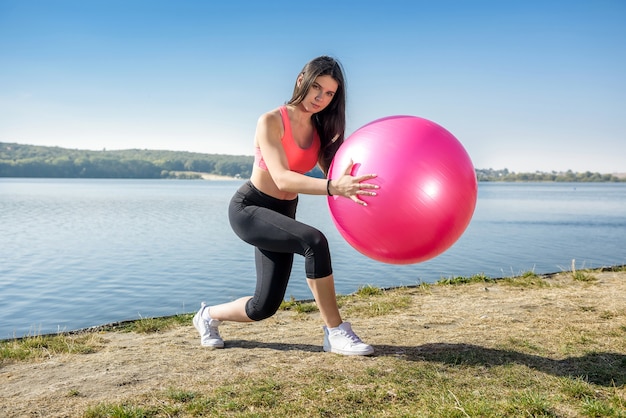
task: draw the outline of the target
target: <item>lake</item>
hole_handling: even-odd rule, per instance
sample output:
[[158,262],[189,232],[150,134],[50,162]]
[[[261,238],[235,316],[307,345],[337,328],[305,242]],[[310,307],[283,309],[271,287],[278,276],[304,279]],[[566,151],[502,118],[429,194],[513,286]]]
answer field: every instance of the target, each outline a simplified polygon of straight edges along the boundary
[[[227,208],[230,197],[243,181],[49,179],[22,179],[2,178],[0,182],[0,339],[73,330],[124,320],[192,312],[197,310],[201,301],[213,304],[252,294],[255,283],[253,249],[235,236],[228,223]],[[348,245],[333,226],[325,197],[301,195],[298,218],[321,229],[329,239],[338,294],[350,294],[363,285],[386,287],[434,282],[443,278],[483,273],[490,277],[507,277],[530,271],[547,273],[570,269],[573,258],[578,269],[626,264],[626,183],[479,183],[478,201],[472,221],[463,235],[449,250],[434,259],[411,265],[384,264],[365,257]],[[305,281],[303,259],[297,256],[286,298],[309,299],[311,295]]]

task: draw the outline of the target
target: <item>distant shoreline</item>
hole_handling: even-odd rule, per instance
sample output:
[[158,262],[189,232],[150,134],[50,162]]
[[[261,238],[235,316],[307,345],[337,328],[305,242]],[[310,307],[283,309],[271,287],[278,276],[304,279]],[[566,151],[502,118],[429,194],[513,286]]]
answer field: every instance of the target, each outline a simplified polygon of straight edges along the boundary
[[[254,156],[244,155],[205,154],[180,151],[144,150],[135,149],[91,151],[27,145],[0,142],[0,177],[41,178],[88,178],[165,179],[170,178],[216,180],[234,180],[250,178]],[[612,173],[561,171],[540,172],[517,172],[507,169],[485,169],[475,168],[478,181],[543,182],[626,182],[626,172]],[[324,177],[323,173],[316,167],[308,174],[314,177]]]

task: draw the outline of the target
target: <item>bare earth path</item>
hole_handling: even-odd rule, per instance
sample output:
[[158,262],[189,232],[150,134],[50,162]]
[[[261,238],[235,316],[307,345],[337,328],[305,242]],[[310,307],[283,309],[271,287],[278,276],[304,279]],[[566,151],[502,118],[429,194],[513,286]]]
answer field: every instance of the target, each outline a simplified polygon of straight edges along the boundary
[[[281,311],[274,317],[261,323],[247,324],[226,324],[220,329],[227,345],[224,350],[211,350],[201,347],[195,330],[191,324],[155,334],[139,334],[124,332],[99,332],[102,348],[95,353],[52,356],[44,360],[0,364],[0,417],[60,417],[81,416],[87,407],[103,402],[121,402],[173,387],[191,389],[217,385],[237,376],[253,376],[284,368],[292,373],[318,367],[362,367],[386,356],[403,356],[408,360],[435,360],[440,350],[498,350],[502,341],[514,339],[530,344],[539,344],[550,352],[539,356],[527,355],[522,360],[530,367],[556,374],[563,373],[584,374],[584,362],[578,353],[564,353],[559,344],[560,337],[576,333],[592,336],[598,341],[596,348],[602,352],[602,334],[617,329],[626,330],[626,272],[602,272],[593,274],[597,280],[588,283],[573,280],[571,274],[560,274],[547,279],[547,287],[514,287],[496,283],[455,286],[433,286],[428,289],[407,289],[412,301],[409,308],[400,313],[369,318],[346,317],[365,341],[375,346],[376,355],[365,358],[348,358],[321,352],[322,334],[318,314],[298,315],[289,311]],[[626,362],[626,333],[622,332],[623,344],[620,351],[607,354]],[[617,376],[617,384],[624,388],[624,376]]]

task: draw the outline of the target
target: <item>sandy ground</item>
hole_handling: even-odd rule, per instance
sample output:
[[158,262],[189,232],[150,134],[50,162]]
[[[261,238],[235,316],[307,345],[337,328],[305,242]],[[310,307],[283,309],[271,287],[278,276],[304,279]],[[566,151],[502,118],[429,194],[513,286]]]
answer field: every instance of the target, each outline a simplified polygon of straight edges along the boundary
[[201,176],[203,180],[240,180],[242,179],[230,176],[224,176],[212,174],[204,173],[199,173]]
[[[549,287],[520,288],[491,283],[456,286],[434,286],[428,291],[410,290],[412,304],[403,313],[371,318],[346,318],[365,341],[375,346],[376,355],[365,358],[348,358],[322,352],[322,333],[318,314],[309,314],[304,318],[288,311],[281,311],[266,321],[250,324],[225,323],[220,330],[227,344],[224,350],[212,350],[201,347],[197,333],[191,324],[155,334],[140,334],[120,332],[100,332],[95,335],[101,342],[102,348],[93,354],[55,355],[43,360],[0,364],[0,417],[60,417],[81,416],[87,407],[103,402],[117,402],[171,388],[191,388],[219,384],[238,375],[265,373],[277,367],[288,367],[296,372],[300,368],[319,367],[328,355],[337,357],[335,365],[345,363],[349,368],[364,362],[375,362],[382,356],[403,356],[426,359],[437,350],[455,348],[485,350],[497,350],[505,336],[538,344],[550,351],[541,362],[528,358],[528,366],[540,368],[547,362],[557,363],[571,358],[576,354],[565,354],[558,348],[558,338],[566,333],[588,333],[596,336],[596,350],[603,351],[602,335],[619,335],[623,341],[620,350],[605,354],[626,362],[626,271],[593,273],[597,280],[590,283],[571,280],[571,274],[561,274],[548,278]],[[624,390],[625,376],[618,377],[618,382]],[[569,370],[581,374],[585,370]],[[583,364],[571,360],[568,364]]]

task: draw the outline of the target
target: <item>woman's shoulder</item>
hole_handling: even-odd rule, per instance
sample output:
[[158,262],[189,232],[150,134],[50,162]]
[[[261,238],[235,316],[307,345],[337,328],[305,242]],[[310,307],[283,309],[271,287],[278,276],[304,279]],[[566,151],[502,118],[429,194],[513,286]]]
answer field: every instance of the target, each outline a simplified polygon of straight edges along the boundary
[[281,106],[271,110],[260,115],[257,122],[257,129],[273,134],[272,136],[276,136],[281,139],[284,130],[282,118],[280,110]]
[[281,110],[280,110],[282,106],[276,108],[264,113],[259,116],[258,120],[260,123],[269,124],[273,124],[277,123],[282,122]]

